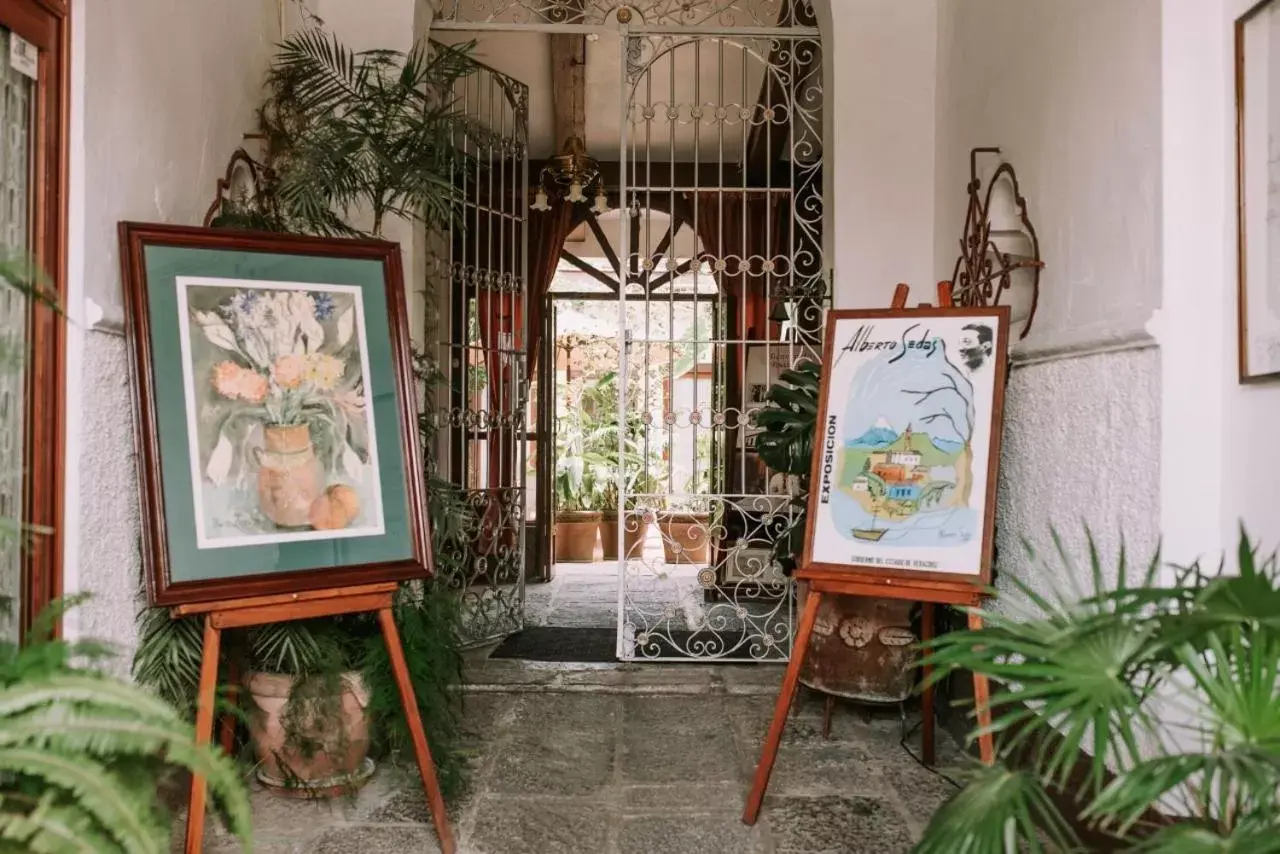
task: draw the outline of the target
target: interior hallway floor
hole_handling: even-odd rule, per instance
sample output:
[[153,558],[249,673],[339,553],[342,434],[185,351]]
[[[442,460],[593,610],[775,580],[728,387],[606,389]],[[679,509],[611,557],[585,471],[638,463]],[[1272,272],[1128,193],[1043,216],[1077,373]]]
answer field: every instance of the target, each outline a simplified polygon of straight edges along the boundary
[[[900,745],[900,719],[896,709],[876,712],[867,720],[858,706],[837,705],[828,742],[821,735],[822,701],[803,689],[787,731],[762,816],[754,829],[741,824],[740,815],[782,674],[781,667],[720,665],[572,665],[491,660],[474,663],[467,677],[466,728],[473,773],[470,792],[450,809],[463,854],[869,854],[907,852],[932,813],[954,791],[948,783],[913,760]],[[323,804],[290,800],[259,791],[254,793],[255,850],[264,854],[395,854],[439,851],[417,779],[385,768],[356,797]],[[954,742],[939,730],[939,763],[952,766],[962,757]],[[211,827],[206,851],[221,853],[239,850]],[[919,755],[919,737],[908,742]]]

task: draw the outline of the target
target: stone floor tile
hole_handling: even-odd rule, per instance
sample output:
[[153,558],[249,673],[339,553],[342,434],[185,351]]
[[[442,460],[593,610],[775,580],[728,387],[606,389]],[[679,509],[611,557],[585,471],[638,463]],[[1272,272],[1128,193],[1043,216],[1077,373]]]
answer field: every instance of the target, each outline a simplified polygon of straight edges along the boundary
[[619,835],[618,854],[747,854],[765,851],[762,829],[749,827],[741,823],[739,814],[721,813],[694,817],[656,816],[623,816]]
[[729,782],[741,779],[741,769],[732,732],[732,724],[725,703],[716,701],[721,698],[652,696],[626,696],[625,700],[622,736],[622,776],[625,783]]
[[624,784],[620,787],[618,800],[624,812],[631,813],[708,812],[739,806],[745,802],[746,788],[743,781],[709,782],[702,779],[678,782],[634,785]]
[[[903,807],[914,835],[918,838],[934,812],[957,793],[958,789],[940,775],[908,759],[905,763],[901,761],[880,764],[877,771]],[[944,774],[955,768],[938,768]],[[952,780],[957,779],[954,774],[950,774]]]
[[425,854],[434,854],[441,851],[434,832],[431,828],[413,825],[345,825],[328,830],[306,848],[308,854],[372,854],[376,852],[421,852]]
[[603,805],[585,805],[578,801],[524,799],[484,797],[479,802],[471,824],[473,830],[462,842],[460,847],[465,854],[553,854],[600,854],[608,850],[609,829],[612,819],[611,809]]
[[[884,791],[884,780],[877,765],[873,764],[863,750],[856,745],[839,743],[819,744],[801,747],[784,745],[779,752],[771,775],[769,793],[779,795],[798,795],[857,794],[873,797]],[[755,771],[752,763],[750,770]]]
[[621,714],[621,700],[614,696],[557,694],[553,695],[529,695],[523,698],[500,746],[496,748],[492,764],[478,783],[484,792],[527,795],[597,796],[613,781],[618,725]]
[[770,797],[766,800],[763,815],[768,824],[776,854],[908,854],[913,843],[912,833],[896,809],[886,801],[864,797],[831,795],[819,797]]

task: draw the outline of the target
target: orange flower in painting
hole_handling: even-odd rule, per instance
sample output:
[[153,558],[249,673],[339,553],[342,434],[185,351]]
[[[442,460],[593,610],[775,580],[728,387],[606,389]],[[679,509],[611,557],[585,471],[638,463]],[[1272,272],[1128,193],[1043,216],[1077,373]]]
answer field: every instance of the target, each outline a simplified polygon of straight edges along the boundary
[[266,398],[269,388],[267,378],[259,373],[248,370],[242,370],[239,382],[239,396],[244,400],[251,403],[260,403]]
[[242,367],[230,361],[222,361],[213,367],[212,382],[216,391],[221,395],[229,399],[236,399],[240,396]]
[[278,358],[272,368],[272,376],[278,386],[285,389],[297,389],[306,377],[308,366],[306,358],[300,355],[286,355]]

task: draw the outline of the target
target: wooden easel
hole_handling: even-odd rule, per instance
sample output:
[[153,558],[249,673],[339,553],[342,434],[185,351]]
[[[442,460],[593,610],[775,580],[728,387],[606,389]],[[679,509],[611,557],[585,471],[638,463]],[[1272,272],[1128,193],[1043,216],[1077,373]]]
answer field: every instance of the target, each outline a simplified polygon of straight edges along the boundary
[[[203,746],[211,742],[221,633],[225,629],[242,628],[272,623],[376,611],[400,694],[433,821],[444,854],[453,854],[456,848],[411,682],[393,610],[393,599],[398,586],[394,581],[360,586],[176,606],[173,610],[175,618],[205,614],[203,650],[196,721],[196,742]],[[203,844],[206,798],[206,780],[196,774],[191,785],[185,849],[186,854],[200,854]],[[228,739],[224,722],[223,738],[224,748]]]
[[[809,589],[789,662],[742,819],[745,824],[754,825],[760,812],[788,716],[798,690],[800,673],[806,656],[823,595],[845,595],[901,599],[923,603],[921,639],[925,645],[934,637],[934,605],[941,604],[975,607],[980,604],[982,591],[971,584],[960,582],[931,582],[925,587],[900,578],[883,577],[850,571],[814,570],[802,568],[796,572],[796,580],[808,582]],[[922,691],[922,737],[924,762],[931,766],[935,760],[934,688],[930,685]],[[990,725],[989,682],[985,675],[974,674],[975,701],[979,726],[984,729]],[[988,732],[979,737],[981,760],[990,765],[994,760],[993,736]],[[937,285],[938,307],[953,306],[951,283],[943,282]],[[890,308],[905,310],[909,287],[899,283]],[[982,629],[981,617],[971,612],[968,622],[970,630]],[[927,681],[931,668],[925,666],[924,675]],[[919,307],[930,307],[927,302]]]

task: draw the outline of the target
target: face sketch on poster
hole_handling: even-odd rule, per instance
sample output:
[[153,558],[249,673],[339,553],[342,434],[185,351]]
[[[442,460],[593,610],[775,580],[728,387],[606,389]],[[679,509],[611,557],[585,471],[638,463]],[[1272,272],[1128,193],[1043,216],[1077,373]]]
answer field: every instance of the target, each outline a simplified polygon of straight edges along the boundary
[[1004,352],[1008,332],[1002,315],[900,313],[897,317],[867,311],[866,316],[833,319],[830,364],[814,486],[816,499],[809,563],[974,576],[983,573],[984,544],[990,523],[987,514],[989,491],[994,489],[991,460],[993,436],[998,424],[996,354]]

